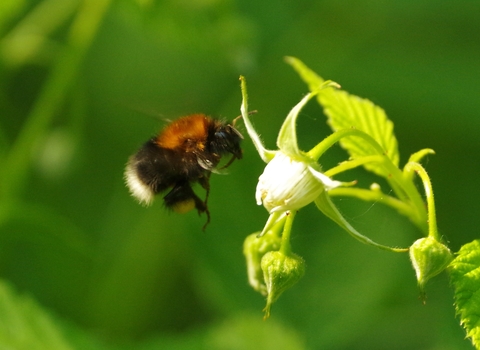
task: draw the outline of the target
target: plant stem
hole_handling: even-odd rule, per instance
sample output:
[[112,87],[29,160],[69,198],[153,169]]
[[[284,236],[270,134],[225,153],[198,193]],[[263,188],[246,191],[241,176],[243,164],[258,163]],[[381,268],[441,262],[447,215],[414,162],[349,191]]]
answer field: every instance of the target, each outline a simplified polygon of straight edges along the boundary
[[428,227],[424,223],[427,216],[423,201],[412,181],[410,181],[398,167],[392,163],[390,159],[385,155],[382,147],[371,136],[360,130],[351,128],[340,130],[335,132],[323,140],[306,154],[315,161],[334,144],[343,138],[349,136],[354,136],[362,138],[370,144],[379,154],[364,157],[350,161],[351,163],[341,164],[333,170],[334,173],[352,168],[359,165],[364,165],[367,161],[378,162],[384,167],[388,176],[384,176],[400,200],[411,205],[415,208],[416,217],[413,221],[419,224],[420,229],[427,233]]
[[366,164],[375,162],[378,163],[383,163],[383,156],[379,155],[373,155],[371,156],[367,156],[351,160],[345,161],[334,167],[325,171],[325,175],[332,177],[342,172],[353,169],[357,167],[362,166]]
[[290,239],[291,231],[293,223],[296,213],[296,211],[290,211],[286,213],[286,221],[284,227],[284,229],[282,235],[282,240],[280,250],[280,252],[287,256],[291,255],[291,246]]
[[414,162],[409,162],[405,167],[405,171],[413,170],[419,175],[423,183],[427,200],[428,212],[428,236],[433,238],[439,242],[438,228],[437,230],[436,213],[433,190],[432,186],[431,181],[426,171],[420,163]]
[[343,138],[349,136],[357,136],[362,138],[366,140],[370,144],[374,147],[378,154],[383,155],[384,151],[380,145],[369,135],[357,129],[351,128],[353,129],[345,129],[337,131],[327,137],[323,140],[307,153],[313,160],[317,161],[323,153],[324,153],[332,146]]

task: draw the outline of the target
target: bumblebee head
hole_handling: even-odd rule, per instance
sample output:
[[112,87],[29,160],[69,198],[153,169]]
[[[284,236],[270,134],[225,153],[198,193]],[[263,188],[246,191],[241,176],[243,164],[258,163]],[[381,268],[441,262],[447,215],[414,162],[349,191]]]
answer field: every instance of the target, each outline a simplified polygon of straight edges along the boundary
[[242,158],[242,150],[240,146],[241,141],[243,138],[239,131],[229,124],[220,124],[215,130],[212,138],[210,143],[211,151],[220,155],[231,153],[235,158],[240,159]]

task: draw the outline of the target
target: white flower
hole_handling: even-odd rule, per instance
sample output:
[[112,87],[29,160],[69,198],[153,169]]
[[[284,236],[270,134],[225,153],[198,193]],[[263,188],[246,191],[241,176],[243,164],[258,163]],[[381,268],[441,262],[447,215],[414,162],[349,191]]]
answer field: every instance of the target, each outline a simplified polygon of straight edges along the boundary
[[296,211],[314,201],[320,211],[339,225],[359,241],[387,250],[399,252],[404,252],[409,249],[395,248],[379,244],[364,236],[354,229],[342,215],[331,200],[328,191],[339,186],[352,186],[356,182],[344,183],[332,179],[320,172],[320,165],[316,162],[328,147],[324,149],[321,142],[308,152],[301,151],[298,147],[296,131],[296,120],[301,110],[310,99],[324,89],[331,88],[339,88],[339,84],[329,81],[325,81],[319,85],[318,89],[306,95],[290,112],[286,118],[279,132],[277,140],[278,151],[269,150],[265,148],[259,136],[255,130],[249,118],[246,85],[245,79],[241,77],[242,100],[241,111],[246,129],[261,158],[267,163],[263,173],[259,178],[255,196],[258,205],[264,205],[270,215],[262,231],[257,237],[261,237],[274,227],[278,230],[280,226],[285,227],[281,237],[288,236],[291,228],[291,222],[287,226],[285,218],[294,217]]
[[[304,152],[300,151],[297,144],[296,125],[296,120],[301,109],[318,91],[307,94],[291,111],[285,120],[280,130],[277,140],[278,151],[266,150],[250,121],[248,111],[245,81],[242,79],[242,86],[243,100],[241,110],[246,128],[261,157],[267,164],[263,173],[259,178],[256,193],[256,200],[258,205],[263,205],[272,214],[300,209],[317,199],[323,191],[340,186],[342,183],[333,180],[319,171],[320,166]],[[331,82],[325,82],[319,89],[337,85]],[[270,222],[275,222],[279,215],[275,215]]]
[[279,150],[265,168],[264,173],[260,176],[256,191],[256,200],[258,205],[263,204],[266,209],[271,213],[299,209],[314,201],[326,187],[331,188],[337,187],[340,183],[332,180],[313,168],[313,164],[309,164],[306,160],[295,160]]

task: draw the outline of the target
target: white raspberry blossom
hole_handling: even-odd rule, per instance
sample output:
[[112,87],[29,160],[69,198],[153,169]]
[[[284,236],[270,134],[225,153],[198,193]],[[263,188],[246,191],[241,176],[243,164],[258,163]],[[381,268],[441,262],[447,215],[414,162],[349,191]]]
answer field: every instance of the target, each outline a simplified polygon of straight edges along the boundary
[[261,235],[262,235],[286,213],[290,211],[296,211],[314,201],[325,191],[342,185],[342,183],[331,179],[320,171],[320,165],[307,152],[303,152],[298,148],[296,130],[296,120],[300,111],[306,103],[322,89],[330,87],[339,87],[335,82],[325,82],[320,86],[318,91],[307,94],[291,111],[286,118],[280,130],[277,140],[278,150],[274,151],[265,148],[260,138],[253,127],[249,118],[245,83],[242,79],[242,86],[243,100],[241,108],[242,116],[248,133],[261,157],[267,164],[263,173],[259,178],[255,197],[258,205],[263,205],[271,215]]
[[267,164],[263,173],[259,178],[259,180],[256,191],[256,200],[258,205],[263,205],[270,213],[287,211],[300,209],[312,202],[326,189],[337,187],[340,183],[332,180],[328,177],[320,172],[314,169],[313,165],[305,161],[293,159],[281,151],[278,151],[272,160]]

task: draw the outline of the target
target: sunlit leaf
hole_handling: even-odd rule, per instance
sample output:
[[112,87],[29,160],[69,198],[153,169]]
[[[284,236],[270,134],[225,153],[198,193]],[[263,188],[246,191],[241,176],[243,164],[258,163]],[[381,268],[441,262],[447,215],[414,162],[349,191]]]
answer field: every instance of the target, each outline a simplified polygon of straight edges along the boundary
[[[325,113],[328,117],[328,122],[334,131],[349,128],[354,128],[363,131],[373,137],[384,149],[387,156],[391,159],[394,164],[398,166],[399,161],[399,157],[397,141],[393,132],[393,123],[387,117],[383,109],[377,106],[370,101],[347,93],[347,92],[330,89],[322,92],[319,96],[320,103],[323,105]],[[348,150],[351,156],[355,158],[371,155],[377,153],[374,148],[357,138],[346,138],[339,142],[343,147]],[[378,169],[375,165],[373,171]]]
[[476,240],[463,246],[458,253],[458,255],[450,265],[451,282],[455,290],[455,300],[456,312],[460,317],[461,323],[467,332],[467,336],[471,339],[473,344],[479,349],[480,343],[480,240]]
[[[362,131],[370,135],[384,150],[384,154],[388,156],[394,165],[398,166],[399,160],[399,155],[397,141],[393,132],[393,124],[387,117],[383,109],[377,106],[370,101],[337,89],[330,88],[321,90],[317,96],[319,103],[324,108],[324,112],[328,118],[328,123],[334,131],[345,129],[354,128]],[[378,154],[374,147],[357,137],[345,137],[340,142],[341,146],[347,150],[352,158],[357,158],[371,155]],[[288,58],[287,62],[292,65],[299,75],[308,85],[311,91],[318,89],[318,85],[322,83],[323,79],[307,67],[298,59]],[[368,163],[363,166],[369,170],[377,174],[385,177],[389,175],[384,168],[377,164],[373,163]]]

